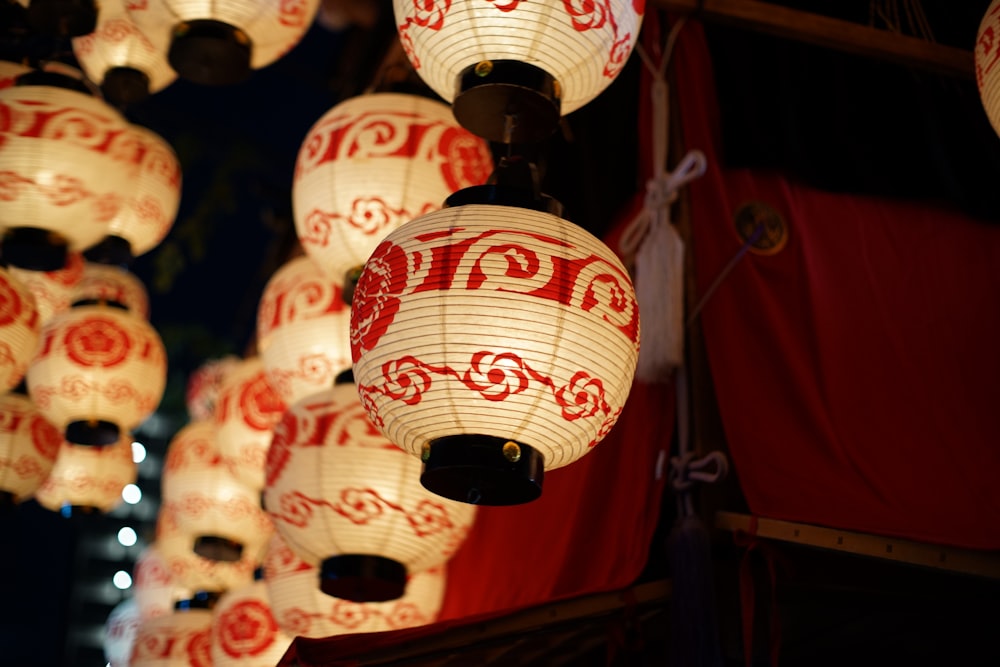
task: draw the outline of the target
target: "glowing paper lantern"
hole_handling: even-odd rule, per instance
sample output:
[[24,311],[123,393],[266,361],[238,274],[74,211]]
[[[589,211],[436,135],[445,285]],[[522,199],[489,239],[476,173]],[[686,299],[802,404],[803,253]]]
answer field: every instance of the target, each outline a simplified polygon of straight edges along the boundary
[[24,269],[12,266],[7,270],[28,288],[34,297],[39,313],[42,327],[48,323],[54,315],[69,308],[73,297],[73,290],[78,282],[82,279],[85,261],[82,254],[76,251],[68,254],[64,267],[53,271],[39,271]]
[[141,623],[136,635],[129,667],[208,667],[212,666],[211,649],[211,638],[213,613],[210,609],[193,608],[189,609],[179,609],[170,614],[146,619]]
[[257,319],[257,346],[268,382],[287,406],[301,398],[332,387],[338,373],[351,368],[349,336],[350,309],[344,302],[340,285],[322,272],[308,256],[298,256],[279,268],[265,286],[259,305]]
[[0,229],[4,230],[2,244],[4,257],[10,264],[34,270],[55,270],[65,265],[66,251],[83,250],[94,245],[104,237],[111,221],[125,204],[136,175],[142,151],[134,133],[129,131],[129,123],[114,109],[99,99],[71,89],[45,85],[22,85],[27,74],[21,77],[18,85],[0,89],[0,170],[4,173],[5,195],[0,201]]
[[386,602],[355,602],[327,595],[316,587],[318,568],[305,562],[276,534],[272,539],[264,563],[265,579],[272,614],[282,630],[290,635],[315,638],[352,633],[388,631],[430,624],[437,619],[444,598],[446,578],[445,567],[439,567],[412,574],[408,580],[405,593],[398,599]]
[[162,397],[166,382],[166,356],[163,344],[156,330],[143,319],[113,306],[98,304],[77,306],[55,316],[44,328],[40,350],[27,371],[27,382],[29,393],[41,413],[55,425],[64,430],[66,440],[72,443],[92,445],[110,444],[134,429],[156,409]]
[[375,93],[347,99],[333,107],[313,125],[299,149],[292,189],[292,203],[297,235],[306,254],[313,258],[321,269],[340,282],[347,272],[358,269],[386,234],[408,220],[441,207],[446,197],[460,188],[485,183],[492,169],[492,158],[486,142],[457,125],[448,105],[424,97],[394,93]]
[[274,440],[268,454],[265,505],[283,539],[307,561],[320,563],[320,588],[328,594],[354,601],[384,601],[398,598],[404,591],[407,576],[442,564],[458,549],[475,517],[476,507],[438,497],[419,485],[420,463],[385,439],[371,424],[352,384],[346,383],[302,400],[290,407],[275,430]]
[[149,0],[141,3],[128,3],[126,7],[130,17],[155,44],[168,44],[168,61],[180,77],[197,83],[215,85],[236,83],[247,78],[253,69],[259,69],[277,60],[295,46],[312,23],[319,6],[319,0],[298,0],[291,2],[276,0],[251,0],[221,3],[208,0]]
[[105,659],[112,667],[116,667],[128,665],[137,633],[142,620],[138,606],[133,598],[127,598],[115,606],[110,613],[105,624],[103,634],[103,644]]
[[208,360],[196,369],[189,377],[185,392],[185,401],[186,407],[193,421],[208,419],[214,416],[216,405],[221,389],[223,379],[227,370],[239,364],[239,357],[231,356]]
[[132,594],[141,618],[147,618],[169,614],[173,611],[177,602],[191,597],[193,591],[180,585],[171,568],[170,560],[161,552],[159,542],[154,542],[145,548],[138,557],[133,569],[133,579]]
[[59,431],[40,415],[29,398],[22,393],[10,392],[0,396],[0,497],[7,502],[21,502],[33,494],[48,476],[54,466],[62,439]]
[[214,418],[218,428],[216,436],[220,452],[236,478],[248,486],[259,491],[264,487],[264,466],[267,452],[273,436],[273,428],[281,418],[286,406],[268,381],[262,360],[258,355],[240,361],[237,365],[226,372],[221,389]]
[[24,377],[30,361],[36,353],[41,332],[41,319],[33,296],[28,287],[8,271],[0,266],[0,392],[6,391],[18,385]]
[[135,316],[145,320],[149,319],[149,301],[146,287],[140,279],[128,270],[120,267],[92,262],[86,262],[84,268],[83,275],[70,292],[73,303],[87,302],[92,303],[103,302],[120,305]]
[[174,437],[169,444],[161,478],[161,520],[170,520],[173,534],[187,535],[190,550],[206,558],[236,563],[245,557],[260,562],[273,529],[267,514],[261,507],[259,491],[247,486],[235,479],[221,457],[215,439],[217,428],[212,420],[188,423]]
[[107,513],[122,503],[123,488],[137,480],[137,467],[132,458],[131,436],[126,436],[115,444],[106,446],[83,446],[62,442],[55,464],[49,475],[35,493],[35,499],[44,507],[53,511],[60,511],[67,507],[81,508]]
[[164,88],[178,77],[166,60],[166,55],[162,48],[157,48],[127,15],[124,0],[102,0],[95,29],[91,33],[72,39],[72,50],[77,60],[90,79],[99,84],[106,99],[119,106],[137,102]]
[[262,555],[244,552],[239,560],[230,562],[202,557],[193,551],[191,534],[179,532],[175,521],[173,508],[161,508],[157,520],[155,545],[159,554],[164,560],[175,584],[184,591],[193,591],[197,593],[208,592],[216,593],[244,586],[252,582],[255,569],[260,566]]
[[422,484],[445,497],[482,504],[509,504],[530,501],[540,495],[543,469],[555,469],[579,459],[603,438],[616,422],[630,390],[638,352],[639,321],[632,282],[618,258],[600,241],[581,228],[551,214],[520,207],[474,204],[453,206],[415,220],[390,233],[366,264],[353,303],[351,337],[358,392],[373,421],[392,442],[426,462]]
[[[568,114],[592,100],[611,83],[626,63],[639,34],[645,2],[641,0],[610,0],[599,2],[549,2],[458,0],[427,2],[417,0],[394,0],[394,11],[401,42],[415,70],[430,87],[453,106],[458,122],[478,135],[506,143],[538,140],[550,133],[560,115]],[[506,135],[503,116],[513,110],[517,117],[510,137]],[[534,126],[544,116],[540,131]]]
[[279,663],[291,643],[292,637],[282,632],[272,615],[266,587],[264,581],[256,581],[250,585],[223,593],[213,610],[212,653],[213,667],[272,667]]

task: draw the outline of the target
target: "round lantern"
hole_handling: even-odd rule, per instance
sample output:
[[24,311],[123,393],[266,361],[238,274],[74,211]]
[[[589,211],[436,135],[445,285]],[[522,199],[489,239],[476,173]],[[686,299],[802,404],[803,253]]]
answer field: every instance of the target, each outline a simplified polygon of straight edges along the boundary
[[[454,205],[412,221],[388,235],[364,267],[353,306],[351,336],[355,375],[362,401],[377,426],[394,443],[426,462],[421,483],[442,496],[471,503],[504,505],[531,501],[540,495],[544,470],[565,466],[589,452],[614,425],[628,396],[637,361],[639,325],[634,289],[625,268],[610,249],[583,229],[551,213],[513,206],[468,204]],[[451,204],[477,195],[464,190],[448,200]]]
[[160,509],[157,520],[155,545],[159,554],[163,558],[174,581],[180,589],[197,593],[217,593],[247,585],[253,581],[255,571],[261,564],[262,554],[252,555],[245,551],[240,560],[231,562],[202,557],[193,551],[191,534],[178,532],[173,508]]
[[29,398],[22,393],[10,392],[0,395],[0,505],[20,502],[28,498],[40,487],[53,468],[62,440],[60,432],[40,415]]
[[176,434],[169,445],[161,477],[162,504],[160,512],[171,520],[177,534],[187,535],[193,552],[211,560],[239,562],[245,555],[259,562],[272,532],[271,522],[261,506],[259,491],[236,480],[220,455],[216,441],[217,428],[212,419],[189,423]]
[[64,267],[53,271],[38,271],[10,266],[8,271],[27,287],[34,297],[39,313],[42,327],[48,323],[54,315],[69,308],[73,297],[73,291],[77,283],[82,279],[85,263],[82,253],[73,252],[68,254]]
[[116,266],[86,261],[82,277],[74,286],[71,292],[71,299],[74,304],[93,303],[108,303],[120,306],[137,317],[147,321],[149,317],[149,301],[146,287],[138,277],[126,269]]
[[274,427],[282,417],[286,407],[280,396],[269,384],[261,357],[255,356],[241,360],[239,364],[227,371],[223,379],[214,419],[218,427],[217,436],[218,448],[234,476],[248,486],[258,491],[264,487],[264,467],[267,451],[271,443]]
[[640,31],[644,2],[633,0],[608,0],[600,2],[485,2],[478,0],[452,0],[441,2],[394,0],[394,9],[400,40],[415,70],[436,93],[453,104],[454,115],[463,126],[479,136],[507,143],[535,142],[545,138],[555,127],[561,114],[566,115],[592,100],[612,82],[627,61]]
[[293,638],[282,631],[273,617],[268,596],[268,591],[264,581],[255,581],[250,585],[222,593],[213,611],[212,652],[213,667],[272,667],[280,662]]
[[485,183],[492,171],[492,159],[487,143],[457,125],[448,105],[421,96],[393,93],[375,93],[347,99],[332,108],[312,126],[299,150],[292,186],[292,203],[297,235],[305,252],[327,273],[339,282],[350,272],[358,270],[380,241],[391,230],[408,220],[441,207],[446,197],[460,188]]
[[192,591],[180,585],[172,570],[168,557],[161,553],[159,543],[155,542],[145,548],[139,555],[134,565],[132,593],[141,617],[147,618],[169,614],[173,611],[176,603],[181,600],[192,597]]
[[54,317],[43,330],[41,346],[27,373],[28,390],[38,409],[56,426],[64,429],[65,439],[72,443],[90,445],[107,445],[128,434],[156,409],[162,397],[166,382],[166,356],[163,344],[156,330],[143,319],[111,305],[98,304],[73,307]]
[[119,107],[141,101],[151,94],[164,88],[175,80],[177,76],[166,60],[165,52],[152,43],[127,15],[124,0],[102,0],[96,26],[91,33],[72,39],[72,49],[76,59],[92,81],[99,83],[105,99]]
[[46,72],[33,72],[20,77],[16,85],[0,89],[0,168],[5,174],[5,196],[0,199],[0,227],[3,231],[2,245],[3,257],[9,264],[35,270],[55,270],[65,265],[67,250],[83,250],[99,242],[106,234],[110,221],[119,213],[133,187],[142,151],[134,133],[129,131],[129,123],[114,109],[96,97],[67,88],[50,85],[35,85],[27,78],[35,76],[57,77],[61,82],[69,78]]
[[126,436],[115,444],[106,446],[82,446],[63,442],[59,450],[55,464],[49,475],[35,493],[35,499],[48,510],[65,512],[67,508],[78,508],[88,511],[110,512],[122,502],[122,492],[125,486],[137,480],[137,467],[132,457],[131,436]]
[[208,667],[212,666],[211,649],[211,640],[213,613],[211,609],[194,607],[178,609],[167,615],[144,619],[136,633],[129,667]]
[[319,568],[304,562],[277,534],[272,538],[264,563],[265,581],[272,614],[282,630],[290,635],[316,638],[353,633],[389,631],[430,624],[437,619],[444,598],[446,577],[444,565],[410,575],[403,595],[395,600],[384,602],[354,602],[330,596],[317,589],[315,584]]
[[976,79],[980,97],[989,120],[994,130],[1000,135],[1000,0],[994,0],[989,6],[980,22],[975,45],[974,55]]
[[114,606],[105,623],[103,634],[103,644],[105,659],[112,667],[128,665],[131,655],[135,638],[142,620],[139,608],[134,599],[128,598]]
[[180,77],[199,84],[218,85],[237,83],[247,78],[254,69],[259,69],[277,60],[295,46],[312,23],[319,6],[319,0],[300,0],[293,2],[278,0],[251,0],[223,3],[182,0],[149,0],[142,3],[126,3],[129,16],[154,43],[168,44],[168,61]]
[[257,313],[257,346],[268,382],[287,406],[301,398],[333,386],[337,375],[351,367],[349,336],[350,310],[343,300],[341,287],[329,276],[320,271],[315,262],[305,255],[294,258],[278,269],[265,286]]
[[185,391],[185,403],[189,414],[194,421],[212,418],[215,412],[216,405],[221,389],[222,381],[227,370],[239,364],[239,358],[231,355],[221,358],[208,360],[196,369],[189,377]]
[[41,318],[33,295],[27,287],[9,271],[0,266],[0,392],[6,391],[15,387],[23,380],[30,362],[37,350],[41,331]]
[[268,453],[265,504],[274,521],[276,531],[306,560],[319,563],[320,590],[331,595],[358,602],[378,602],[399,598],[405,589],[407,575],[443,564],[458,549],[475,517],[476,507],[438,497],[420,486],[420,463],[385,439],[370,423],[353,384],[343,383],[302,400],[290,407],[277,427]]

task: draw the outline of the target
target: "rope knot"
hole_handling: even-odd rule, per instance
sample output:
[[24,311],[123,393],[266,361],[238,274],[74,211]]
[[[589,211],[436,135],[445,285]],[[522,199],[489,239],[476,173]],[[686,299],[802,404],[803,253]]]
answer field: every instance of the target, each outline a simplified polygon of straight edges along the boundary
[[669,478],[672,488],[679,493],[685,492],[691,489],[695,482],[702,482],[713,483],[717,481],[728,473],[728,460],[722,452],[714,451],[697,459],[695,452],[686,452],[679,456],[671,457],[670,462]]
[[657,211],[663,209],[672,204],[678,199],[678,190],[670,175],[666,173],[660,176],[651,178],[646,182],[646,191],[644,205],[647,211]]

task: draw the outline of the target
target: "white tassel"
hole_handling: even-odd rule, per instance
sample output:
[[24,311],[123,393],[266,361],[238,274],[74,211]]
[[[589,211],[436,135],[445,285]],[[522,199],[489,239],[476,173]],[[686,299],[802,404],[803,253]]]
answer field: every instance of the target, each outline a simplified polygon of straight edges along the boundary
[[641,339],[636,374],[639,380],[650,383],[667,381],[675,369],[683,365],[684,345],[684,244],[675,227],[661,218],[654,218],[635,256],[635,286],[640,315],[640,327]]

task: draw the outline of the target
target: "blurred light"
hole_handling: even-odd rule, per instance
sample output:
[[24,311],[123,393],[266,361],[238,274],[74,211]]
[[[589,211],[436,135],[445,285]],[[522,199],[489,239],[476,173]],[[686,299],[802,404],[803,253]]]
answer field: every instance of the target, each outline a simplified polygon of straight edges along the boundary
[[145,460],[146,456],[146,450],[145,446],[141,443],[137,441],[134,441],[131,443],[133,460],[136,463],[140,463]]
[[124,546],[133,546],[137,541],[137,536],[136,531],[132,528],[127,526],[120,529],[117,536],[120,543]]
[[132,578],[125,570],[120,570],[113,576],[113,582],[116,587],[122,590],[130,588],[132,584]]
[[127,484],[122,491],[122,497],[125,502],[133,505],[138,503],[142,497],[141,491],[137,485],[133,484]]

